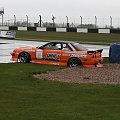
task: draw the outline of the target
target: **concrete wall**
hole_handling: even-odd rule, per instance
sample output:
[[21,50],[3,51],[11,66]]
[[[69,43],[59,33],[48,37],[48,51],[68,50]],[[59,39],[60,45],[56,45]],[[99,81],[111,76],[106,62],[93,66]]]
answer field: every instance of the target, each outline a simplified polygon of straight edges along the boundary
[[23,27],[9,26],[10,27],[4,26],[0,26],[0,30],[16,30],[31,31],[42,31],[40,32],[44,31],[42,32],[48,31],[53,32],[51,31],[56,32],[72,32],[87,33],[106,33],[104,34],[116,33],[120,34],[120,29],[113,29],[105,28],[107,29],[103,28],[90,29],[88,28],[71,28],[73,27],[65,28],[57,28],[53,27],[55,28],[49,27]]

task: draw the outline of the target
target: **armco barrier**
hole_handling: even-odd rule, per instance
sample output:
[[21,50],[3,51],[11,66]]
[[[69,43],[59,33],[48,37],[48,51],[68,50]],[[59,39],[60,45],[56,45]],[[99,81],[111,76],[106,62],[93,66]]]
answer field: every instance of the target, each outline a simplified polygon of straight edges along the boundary
[[9,30],[18,30],[18,27],[14,26],[9,26]]
[[66,32],[66,28],[56,28],[56,32]]
[[110,29],[110,33],[120,33],[120,29]]
[[25,31],[27,31],[27,27],[18,27],[18,30]]
[[37,27],[36,30],[37,31],[45,32],[46,31],[46,27]]
[[88,33],[88,29],[86,28],[77,28],[77,32],[84,33]]
[[67,28],[67,32],[77,32],[77,28]]
[[52,27],[54,28],[50,27],[48,27],[47,26],[46,31],[55,31],[56,33],[56,28]]
[[98,33],[98,29],[88,29],[88,33]]
[[98,29],[98,33],[110,33],[110,29]]
[[7,26],[0,26],[0,30],[9,30],[9,27]]
[[16,30],[31,31],[45,31],[43,32],[48,31],[49,31],[53,32],[51,31],[56,32],[72,32],[87,33],[108,33],[106,34],[112,33],[116,33],[120,34],[120,29],[116,29],[102,28],[91,29],[87,28],[73,28],[75,27],[71,28],[73,27],[66,28],[62,28],[48,27],[24,27],[10,26],[9,27],[5,26],[0,26],[0,30]]
[[36,27],[27,27],[27,31],[36,31]]

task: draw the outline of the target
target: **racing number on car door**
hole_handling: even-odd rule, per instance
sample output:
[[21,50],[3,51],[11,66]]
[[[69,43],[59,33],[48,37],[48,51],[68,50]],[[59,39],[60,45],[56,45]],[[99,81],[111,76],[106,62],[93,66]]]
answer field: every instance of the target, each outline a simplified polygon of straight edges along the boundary
[[36,51],[36,59],[43,59],[43,51],[44,50],[40,49]]

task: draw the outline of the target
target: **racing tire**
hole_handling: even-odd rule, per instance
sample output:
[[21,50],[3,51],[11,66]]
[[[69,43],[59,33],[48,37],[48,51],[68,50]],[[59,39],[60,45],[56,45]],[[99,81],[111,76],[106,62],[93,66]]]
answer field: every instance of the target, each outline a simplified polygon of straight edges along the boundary
[[68,61],[68,65],[69,67],[73,67],[82,66],[81,60],[78,58],[70,58]]
[[30,63],[31,59],[30,54],[26,52],[21,52],[23,53],[20,53],[18,58],[20,63]]

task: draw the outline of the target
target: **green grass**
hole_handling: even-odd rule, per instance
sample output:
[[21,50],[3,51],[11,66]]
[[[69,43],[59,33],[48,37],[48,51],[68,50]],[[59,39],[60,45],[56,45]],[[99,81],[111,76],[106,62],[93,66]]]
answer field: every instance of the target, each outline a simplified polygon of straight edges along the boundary
[[119,42],[120,42],[120,34],[105,34],[89,33],[90,34],[85,33],[81,33],[69,32],[65,33],[57,32],[44,32],[28,31],[16,31],[17,33],[16,39],[30,40],[41,41],[57,40],[77,41],[82,43],[93,44],[97,44],[110,45],[110,43]]
[[[63,67],[43,65],[37,64],[23,64],[12,63],[8,64],[0,64],[0,120],[67,120],[65,119],[72,120],[120,120],[120,85],[107,85],[73,84],[63,83],[44,80],[39,80],[32,77],[32,73],[44,73],[47,71],[55,70],[59,69],[63,69]],[[113,42],[120,42],[120,34],[91,34],[71,33],[67,33],[45,32],[21,31],[16,31],[17,33],[16,39],[31,40],[37,41],[60,40],[77,41],[82,43],[99,44],[103,44],[108,45]],[[108,63],[108,58],[104,58],[105,63]]]
[[120,86],[118,85],[98,85],[72,84],[56,82],[44,80],[39,80],[32,77],[33,72],[34,73],[40,73],[48,71],[55,70],[63,68],[63,67],[43,65],[37,64],[20,64],[14,63],[16,64],[10,63],[12,64],[0,64],[0,120],[67,120],[65,119],[72,120],[119,120],[120,118]]

